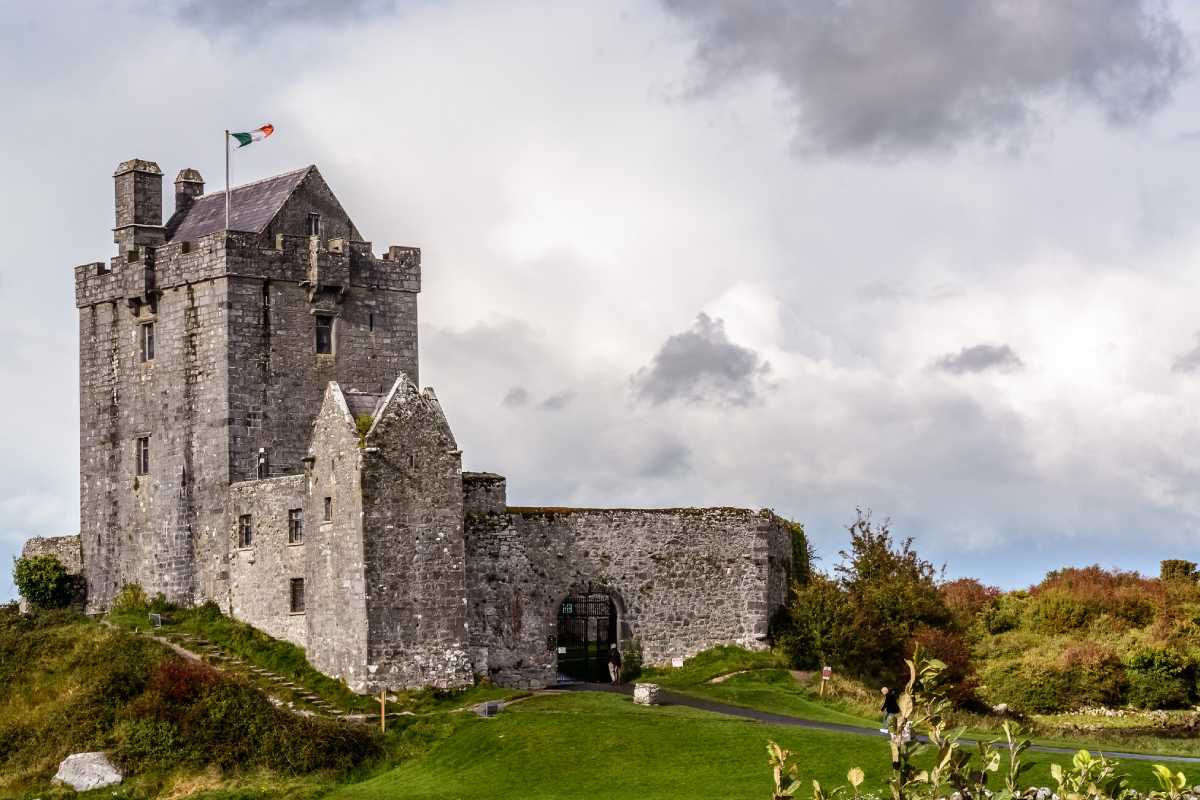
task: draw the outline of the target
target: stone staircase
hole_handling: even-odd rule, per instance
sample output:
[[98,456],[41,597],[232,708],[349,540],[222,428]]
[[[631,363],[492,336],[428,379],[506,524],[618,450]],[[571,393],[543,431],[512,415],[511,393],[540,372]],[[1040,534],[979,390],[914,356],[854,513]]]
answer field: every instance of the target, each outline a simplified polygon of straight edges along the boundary
[[323,712],[334,717],[353,719],[357,717],[335,707],[323,698],[284,677],[246,661],[235,654],[226,651],[214,643],[189,634],[183,634],[182,638],[201,649],[205,657],[215,663],[214,666],[230,666],[242,668],[259,677],[270,681],[277,685],[288,689]]

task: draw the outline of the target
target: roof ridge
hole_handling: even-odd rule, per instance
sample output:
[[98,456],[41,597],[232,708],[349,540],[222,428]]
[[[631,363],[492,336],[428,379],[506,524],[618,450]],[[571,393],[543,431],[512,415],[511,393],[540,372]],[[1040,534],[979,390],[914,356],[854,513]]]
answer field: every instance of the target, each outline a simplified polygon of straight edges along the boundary
[[[240,189],[245,188],[270,181],[304,172],[313,168],[316,165],[308,165],[308,166],[255,181],[237,186],[230,187],[230,192]],[[217,191],[207,193],[194,198],[193,202],[196,200],[207,198],[224,194],[226,190],[222,189]]]

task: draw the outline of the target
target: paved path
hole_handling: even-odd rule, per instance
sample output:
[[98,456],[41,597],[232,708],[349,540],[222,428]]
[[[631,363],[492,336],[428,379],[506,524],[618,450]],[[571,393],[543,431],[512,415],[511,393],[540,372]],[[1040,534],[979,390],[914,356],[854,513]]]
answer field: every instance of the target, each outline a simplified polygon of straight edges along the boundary
[[[678,694],[660,688],[658,695],[660,705],[668,706],[677,705],[727,715],[745,718],[771,724],[801,727],[870,736],[883,740],[889,736],[878,730],[816,721],[758,711]],[[558,688],[569,691],[593,691],[633,695],[633,686],[626,684],[619,685],[605,684],[567,684]],[[1165,756],[1112,752],[1104,752],[1107,757],[1124,759],[1200,763],[1200,758],[1191,757]],[[1032,746],[1028,750],[1075,755],[1078,749]],[[923,741],[928,741],[928,737],[918,737]]]

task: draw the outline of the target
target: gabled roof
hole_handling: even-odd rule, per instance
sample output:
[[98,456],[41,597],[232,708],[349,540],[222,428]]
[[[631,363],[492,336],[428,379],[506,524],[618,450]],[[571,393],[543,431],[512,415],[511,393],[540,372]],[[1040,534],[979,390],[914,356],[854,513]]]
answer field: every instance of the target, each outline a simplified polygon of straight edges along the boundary
[[[274,217],[294,190],[314,167],[308,167],[231,189],[229,230],[260,233]],[[166,223],[166,238],[168,242],[187,241],[195,245],[200,236],[225,229],[225,191],[220,191],[197,197],[183,210],[175,213]]]
[[370,414],[373,418],[388,395],[380,393],[370,393],[351,390],[344,393],[344,397],[351,414],[356,418],[362,414]]

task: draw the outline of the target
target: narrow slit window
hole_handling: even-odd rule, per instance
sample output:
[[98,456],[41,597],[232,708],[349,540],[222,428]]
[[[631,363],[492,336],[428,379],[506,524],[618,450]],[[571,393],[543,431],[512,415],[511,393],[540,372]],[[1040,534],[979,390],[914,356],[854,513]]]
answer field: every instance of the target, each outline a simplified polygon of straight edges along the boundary
[[290,596],[291,613],[303,613],[305,609],[304,582],[304,578],[293,578],[290,582],[291,598]]
[[267,456],[265,452],[260,452],[257,458],[257,477],[261,480],[269,478],[269,469]]
[[136,474],[140,476],[144,476],[149,474],[150,445],[149,437],[141,437],[136,440]]
[[332,520],[333,512],[332,497],[324,497],[324,521],[328,522]]
[[321,224],[320,226],[321,219],[319,213],[308,213],[306,220],[306,235],[311,236],[319,236],[321,232]]
[[145,363],[154,360],[155,340],[155,322],[149,322],[141,325],[139,332],[139,354],[140,362]]
[[374,317],[373,313],[369,313],[369,332],[373,332],[374,327],[373,323]]
[[289,539],[289,543],[294,544],[302,543],[304,541],[303,522],[303,513],[301,509],[294,509],[288,511]]
[[315,315],[316,345],[316,352],[319,354],[333,354],[333,317],[328,315]]
[[250,548],[253,544],[253,532],[252,515],[248,514],[239,516],[238,531],[238,548]]

